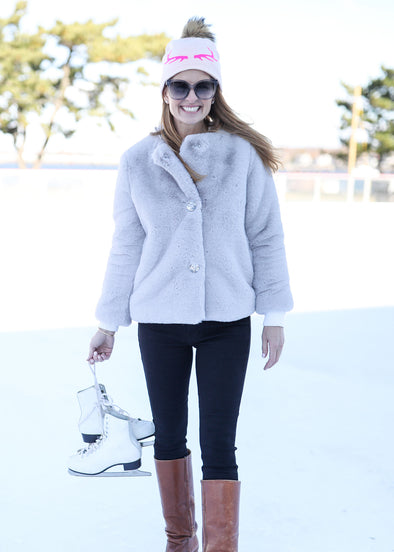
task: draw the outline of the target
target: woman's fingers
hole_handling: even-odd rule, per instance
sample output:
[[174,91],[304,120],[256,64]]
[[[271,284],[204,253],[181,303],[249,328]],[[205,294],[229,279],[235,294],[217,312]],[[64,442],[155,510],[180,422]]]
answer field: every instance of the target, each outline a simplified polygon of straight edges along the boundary
[[276,364],[279,360],[283,347],[279,347],[271,348],[270,346],[270,353],[269,358],[267,362],[264,367],[264,371],[270,368]]
[[262,341],[262,351],[264,359],[269,352],[268,360],[264,367],[264,371],[268,369],[275,365],[278,361],[282,352],[284,343],[284,331],[282,327],[278,326],[265,326],[263,330]]
[[93,356],[93,360],[96,362],[101,362],[107,360],[110,356],[111,353],[109,352],[104,352],[94,351]]
[[268,354],[269,350],[267,337],[266,333],[263,332],[262,341],[262,352],[263,358],[266,358]]
[[112,351],[114,343],[114,337],[105,335],[100,332],[96,332],[92,339],[90,343],[89,352],[88,356],[87,361],[91,363],[104,361],[110,358]]

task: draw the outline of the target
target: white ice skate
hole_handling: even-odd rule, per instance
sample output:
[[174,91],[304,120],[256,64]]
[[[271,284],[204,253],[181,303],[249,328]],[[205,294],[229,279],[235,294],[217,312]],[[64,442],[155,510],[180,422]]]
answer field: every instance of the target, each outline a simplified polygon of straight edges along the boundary
[[113,403],[112,399],[108,396],[104,385],[96,383],[96,380],[94,385],[78,392],[77,396],[80,407],[81,413],[78,425],[84,442],[87,443],[93,443],[103,434],[103,421],[105,413],[113,414],[120,413],[128,416],[133,433],[137,440],[142,440],[154,436],[155,430],[153,422],[131,417],[129,414]]
[[[75,454],[69,458],[68,468],[70,475],[81,476],[104,476],[108,477],[131,476],[148,476],[152,473],[142,471],[138,469],[141,465],[142,445],[135,437],[132,431],[129,418],[120,414],[114,415],[106,413],[104,416],[103,433],[96,442],[88,444],[85,448],[81,449]],[[123,471],[107,471],[118,466],[123,466]]]

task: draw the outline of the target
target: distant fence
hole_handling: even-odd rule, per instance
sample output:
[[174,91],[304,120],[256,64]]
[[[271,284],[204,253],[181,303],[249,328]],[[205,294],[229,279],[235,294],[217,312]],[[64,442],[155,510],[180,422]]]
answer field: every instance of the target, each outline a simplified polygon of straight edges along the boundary
[[[380,202],[394,201],[394,174],[382,174],[378,176],[353,177],[345,173],[289,172],[280,172],[275,175],[275,179],[279,197],[281,201],[316,201]],[[30,169],[0,169],[0,191],[17,192],[21,193],[24,189],[29,195],[47,190],[63,189],[84,190],[105,187],[114,183],[116,178],[116,171],[111,169],[79,169],[42,169],[38,170]]]
[[37,190],[42,191],[56,189],[75,189],[82,188],[109,183],[114,183],[116,176],[116,170],[110,169],[85,169],[81,168],[59,169],[10,169],[0,169],[0,186],[2,190],[7,190],[11,191],[18,188],[27,188],[31,191]]
[[291,201],[291,200],[330,201],[346,201],[350,202],[359,201],[365,202],[376,201],[394,201],[394,174],[382,174],[378,176],[351,176],[346,173],[291,172],[279,172],[275,177],[278,193],[281,200]]

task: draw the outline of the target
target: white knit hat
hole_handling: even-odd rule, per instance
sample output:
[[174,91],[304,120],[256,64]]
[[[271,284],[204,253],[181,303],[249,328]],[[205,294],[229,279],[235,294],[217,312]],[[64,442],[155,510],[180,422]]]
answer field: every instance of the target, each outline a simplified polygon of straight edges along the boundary
[[219,82],[220,87],[222,87],[220,60],[215,43],[211,40],[207,38],[189,37],[174,40],[168,43],[162,62],[162,67],[161,92],[167,80],[182,71],[193,69],[201,70],[209,74]]

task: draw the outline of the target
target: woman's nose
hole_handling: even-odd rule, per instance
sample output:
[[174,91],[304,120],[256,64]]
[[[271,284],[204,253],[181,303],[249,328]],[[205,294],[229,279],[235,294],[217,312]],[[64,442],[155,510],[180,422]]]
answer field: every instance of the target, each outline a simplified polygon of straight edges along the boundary
[[195,93],[194,89],[190,88],[189,92],[186,98],[187,99],[192,102],[198,99]]

